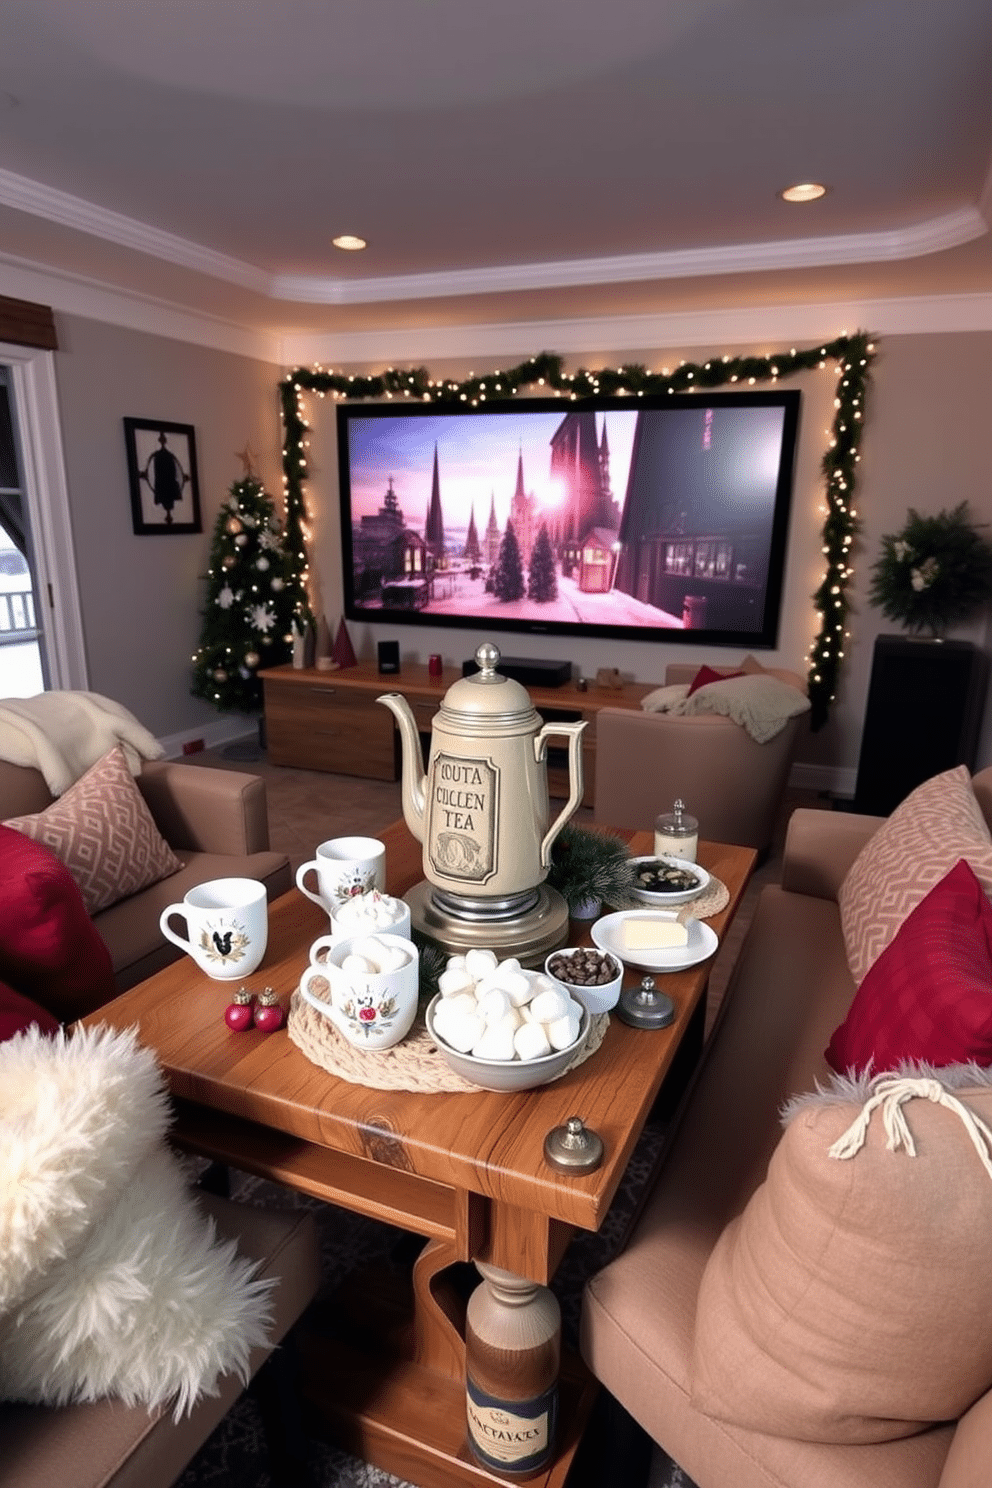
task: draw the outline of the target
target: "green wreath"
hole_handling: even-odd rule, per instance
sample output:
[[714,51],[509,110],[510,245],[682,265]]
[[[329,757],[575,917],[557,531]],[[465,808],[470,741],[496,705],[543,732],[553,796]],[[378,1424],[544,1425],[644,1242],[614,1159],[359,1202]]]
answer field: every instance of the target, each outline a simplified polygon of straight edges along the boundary
[[869,599],[888,619],[902,623],[911,633],[941,636],[950,625],[966,619],[992,599],[992,546],[979,532],[969,517],[967,501],[949,511],[943,509],[935,515],[922,515],[910,507],[907,522],[899,533],[882,536],[881,555],[873,567]]

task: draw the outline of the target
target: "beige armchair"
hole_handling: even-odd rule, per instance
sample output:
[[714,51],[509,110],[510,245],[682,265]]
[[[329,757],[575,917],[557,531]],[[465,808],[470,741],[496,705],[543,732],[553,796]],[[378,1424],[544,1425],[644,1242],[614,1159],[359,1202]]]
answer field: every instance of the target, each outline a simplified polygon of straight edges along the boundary
[[[759,743],[730,718],[711,714],[688,716],[605,708],[597,714],[595,821],[605,825],[650,830],[657,815],[670,810],[675,799],[682,798],[689,813],[698,819],[702,838],[749,846],[767,852],[799,738],[808,725],[806,714],[789,719],[782,731],[766,743]],[[680,664],[667,667],[666,685],[690,682],[699,668]],[[779,671],[775,674],[803,691],[803,679],[797,674]]]

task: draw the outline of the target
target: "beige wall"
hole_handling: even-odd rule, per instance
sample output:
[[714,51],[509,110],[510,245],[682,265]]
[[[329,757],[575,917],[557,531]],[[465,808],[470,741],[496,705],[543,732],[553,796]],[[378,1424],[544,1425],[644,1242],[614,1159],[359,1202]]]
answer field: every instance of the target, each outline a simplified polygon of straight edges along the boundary
[[[880,341],[869,398],[858,505],[864,528],[855,555],[856,576],[850,643],[836,703],[827,727],[806,738],[800,752],[809,781],[853,789],[875,635],[896,629],[866,603],[868,575],[882,534],[901,528],[910,505],[932,512],[967,498],[976,517],[992,518],[992,444],[985,433],[992,413],[992,335],[895,335]],[[795,486],[778,648],[765,658],[806,672],[805,655],[817,628],[810,598],[821,578],[822,485],[819,468],[833,414],[835,373],[832,366],[792,380],[803,394]],[[308,496],[314,529],[315,600],[334,630],[342,612],[334,401],[311,396],[306,403],[313,428]],[[725,661],[739,653],[657,640],[629,643],[513,635],[493,637],[511,655],[565,657],[588,675],[601,666],[620,665],[626,676],[643,681],[661,681],[668,661]],[[349,628],[357,652],[372,659],[377,639],[399,638],[403,658],[423,660],[434,649],[456,665],[471,654],[481,636],[470,631],[352,624]],[[739,349],[765,354],[778,347],[728,348],[718,344],[710,348],[613,348],[594,357],[570,359],[569,368],[638,361],[655,368]],[[422,357],[434,375],[463,376],[484,364],[435,361]],[[986,645],[988,616],[955,633]],[[980,763],[992,762],[992,726],[987,722]],[[354,366],[346,369],[357,373],[379,368]],[[925,727],[925,700],[921,700],[921,727]]]
[[[278,498],[281,492],[280,439],[276,386],[279,371],[268,363],[60,313],[56,370],[90,688],[125,703],[157,737],[196,733],[221,717],[206,703],[190,696],[191,656],[199,640],[203,589],[214,519],[233,482],[244,473],[235,453],[251,442],[268,490]],[[122,418],[126,416],[191,424],[195,430],[203,530],[201,535],[133,535]]]

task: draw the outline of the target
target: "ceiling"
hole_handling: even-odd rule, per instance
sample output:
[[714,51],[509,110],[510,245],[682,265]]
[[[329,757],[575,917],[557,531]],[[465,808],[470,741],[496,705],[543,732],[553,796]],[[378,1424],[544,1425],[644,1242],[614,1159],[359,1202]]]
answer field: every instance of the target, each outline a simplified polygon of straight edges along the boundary
[[[60,274],[267,330],[438,326],[886,297],[991,292],[992,10],[987,0],[482,0],[4,0],[0,16],[0,265],[40,265]],[[821,202],[789,207],[776,194],[790,182],[814,179],[830,188]],[[346,231],[369,239],[365,253],[339,253],[330,238]]]

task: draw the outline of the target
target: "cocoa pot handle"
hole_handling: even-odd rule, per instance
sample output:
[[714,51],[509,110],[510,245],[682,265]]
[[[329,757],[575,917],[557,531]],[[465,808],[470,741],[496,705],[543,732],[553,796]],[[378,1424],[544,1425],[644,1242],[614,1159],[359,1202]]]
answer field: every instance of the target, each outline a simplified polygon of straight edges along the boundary
[[581,736],[587,725],[586,720],[568,723],[550,723],[544,726],[534,741],[535,757],[539,763],[545,756],[547,739],[555,735],[568,738],[570,792],[567,802],[548,830],[541,844],[540,855],[541,866],[546,869],[551,865],[551,847],[554,841],[580,804],[584,790],[584,781]]

